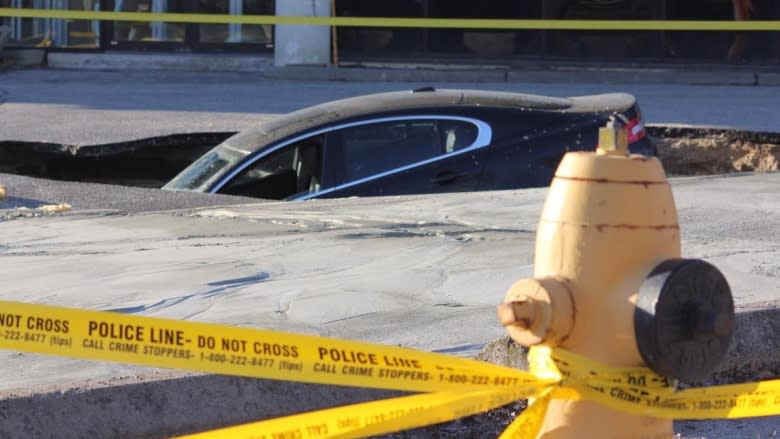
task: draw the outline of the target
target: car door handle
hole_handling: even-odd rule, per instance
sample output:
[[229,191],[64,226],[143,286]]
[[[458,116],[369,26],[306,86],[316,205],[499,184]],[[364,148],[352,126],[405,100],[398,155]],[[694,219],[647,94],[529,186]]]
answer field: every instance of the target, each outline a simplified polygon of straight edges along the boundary
[[450,183],[463,176],[463,174],[457,174],[451,171],[445,171],[437,174],[431,181],[434,183],[442,184],[446,184]]

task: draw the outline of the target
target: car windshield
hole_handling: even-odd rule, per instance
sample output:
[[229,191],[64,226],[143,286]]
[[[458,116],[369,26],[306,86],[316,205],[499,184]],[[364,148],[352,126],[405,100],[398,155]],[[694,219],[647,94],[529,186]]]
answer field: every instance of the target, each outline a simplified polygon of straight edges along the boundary
[[221,175],[227,170],[231,168],[242,159],[250,152],[231,147],[226,141],[216,147],[193,163],[181,172],[172,180],[164,186],[164,189],[173,190],[207,191],[209,186]]

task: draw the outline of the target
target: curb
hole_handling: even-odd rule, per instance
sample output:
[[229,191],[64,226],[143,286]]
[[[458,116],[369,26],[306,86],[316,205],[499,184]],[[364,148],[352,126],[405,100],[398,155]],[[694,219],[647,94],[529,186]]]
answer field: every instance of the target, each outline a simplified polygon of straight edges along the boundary
[[321,66],[270,66],[263,71],[266,78],[295,80],[361,81],[416,82],[471,82],[516,83],[520,82],[543,83],[606,83],[697,85],[728,85],[735,86],[780,85],[780,74],[758,73],[750,70],[694,71],[652,68],[609,68],[565,67],[546,69],[523,68],[513,69],[506,66],[437,66],[408,63],[390,67],[359,66],[338,68]]
[[[82,437],[101,438],[123,437],[154,438],[197,432],[300,412],[401,395],[401,392],[210,375],[199,375],[171,372],[168,377],[152,376],[116,380],[132,382],[118,385],[105,384],[97,388],[86,383],[78,383],[72,387],[44,392],[26,391],[24,395],[0,395],[0,437],[78,438]],[[743,308],[737,313],[735,337],[725,360],[714,378],[714,382],[746,381],[780,374],[780,340],[776,336],[780,331],[780,302]],[[481,360],[518,368],[527,368],[526,351],[506,336],[488,344],[478,356]]]
[[562,69],[554,71],[509,71],[508,76],[508,82],[523,82],[546,83],[562,82],[575,83],[612,83],[619,82],[637,84],[709,85],[736,85],[751,86],[758,85],[757,76],[753,71],[723,71],[713,72],[691,71],[678,71],[670,69],[586,69]]
[[11,65],[15,68],[23,68],[30,67],[34,68],[43,66],[46,62],[46,51],[43,49],[20,49],[12,50],[6,49],[3,53],[4,57],[11,61]]
[[780,86],[780,73],[758,73],[758,81],[759,85],[776,86]]
[[[682,68],[650,66],[646,67],[599,67],[573,65],[551,66],[529,63],[521,65],[491,64],[453,64],[409,61],[393,63],[370,62],[362,63],[345,63],[338,67],[326,65],[298,65],[276,66],[272,54],[133,53],[128,52],[110,53],[89,53],[49,52],[39,61],[47,64],[49,68],[100,71],[166,71],[254,73],[263,78],[291,80],[330,81],[446,82],[498,83],[507,82],[562,83],[608,83],[701,85],[780,86],[780,74],[759,67],[701,66]],[[12,57],[21,57],[25,51],[9,51]]]
[[162,54],[136,53],[83,53],[49,52],[47,58],[48,68],[63,69],[105,71],[173,71],[262,73],[265,69],[273,64],[273,57],[265,55],[221,54],[216,55],[187,53],[187,54],[166,53]]
[[494,69],[480,68],[460,69],[432,68],[428,65],[424,68],[417,68],[412,64],[405,64],[397,68],[377,67],[338,67],[292,66],[279,67],[273,66],[265,70],[265,77],[275,79],[285,79],[317,81],[317,80],[362,82],[373,81],[398,82],[508,82],[507,69]]

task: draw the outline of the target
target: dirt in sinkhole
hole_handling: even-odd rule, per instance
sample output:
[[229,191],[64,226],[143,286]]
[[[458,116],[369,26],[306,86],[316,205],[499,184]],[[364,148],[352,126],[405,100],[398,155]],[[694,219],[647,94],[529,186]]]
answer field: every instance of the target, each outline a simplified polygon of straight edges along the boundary
[[726,133],[713,133],[700,135],[682,136],[653,137],[665,169],[670,176],[723,174],[737,172],[766,172],[780,170],[780,143],[772,142],[768,139],[755,138],[753,139],[736,136]]

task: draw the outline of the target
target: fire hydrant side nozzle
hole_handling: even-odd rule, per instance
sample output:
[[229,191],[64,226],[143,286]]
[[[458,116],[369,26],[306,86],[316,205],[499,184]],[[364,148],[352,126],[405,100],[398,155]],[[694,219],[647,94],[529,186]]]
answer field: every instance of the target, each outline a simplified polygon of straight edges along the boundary
[[[657,158],[628,154],[625,130],[619,120],[613,118],[600,132],[597,152],[568,152],[559,166],[549,190],[537,231],[535,254],[534,277],[517,282],[508,291],[504,304],[498,306],[499,318],[515,341],[528,346],[540,344],[556,346],[613,367],[636,367],[648,364],[660,373],[680,375],[681,362],[668,360],[681,352],[670,352],[667,343],[684,341],[709,345],[708,360],[695,363],[707,370],[725,350],[733,324],[733,306],[725,279],[716,275],[712,266],[695,263],[680,263],[680,235],[674,198],[661,163]],[[552,438],[589,437],[631,438],[672,436],[672,421],[618,412],[590,401],[569,401],[552,399],[539,437]],[[667,311],[676,307],[675,298],[686,297],[694,304],[703,285],[717,285],[716,292],[708,295],[681,318],[691,317],[694,323],[677,326],[691,329],[684,333],[665,327],[669,315],[658,315],[657,303],[669,304]],[[679,295],[680,288],[688,290],[688,295]]]
[[575,316],[574,309],[574,301],[571,289],[565,279],[553,277],[538,279],[526,279],[519,281],[512,286],[507,294],[506,302],[498,307],[499,321],[506,327],[512,338],[521,343],[528,346],[543,342],[558,343],[566,339],[573,329]]

